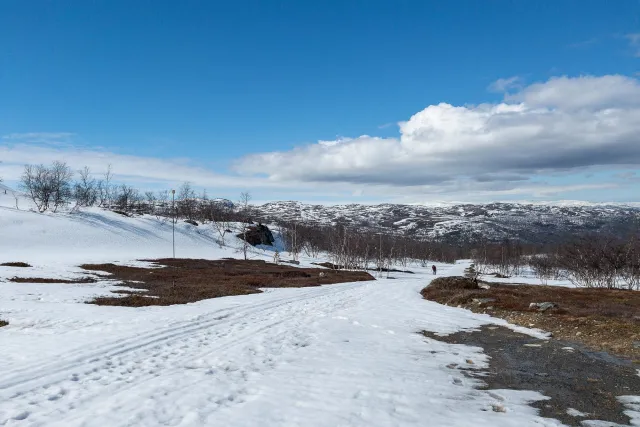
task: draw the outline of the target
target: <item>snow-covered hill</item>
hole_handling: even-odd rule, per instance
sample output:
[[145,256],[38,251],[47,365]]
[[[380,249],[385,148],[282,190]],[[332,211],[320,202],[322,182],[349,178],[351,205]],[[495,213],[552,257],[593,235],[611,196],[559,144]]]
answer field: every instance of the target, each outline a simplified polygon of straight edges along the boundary
[[477,204],[443,204],[435,206],[386,204],[374,205],[351,204],[333,206],[304,204],[297,202],[271,202],[255,208],[266,219],[273,221],[282,220],[295,220],[320,224],[344,223],[366,230],[406,233],[415,236],[437,238],[453,242],[478,239],[501,240],[507,238],[517,238],[526,242],[539,243],[550,242],[575,233],[606,230],[620,233],[640,220],[640,206],[632,204],[547,203],[543,204],[503,203]]

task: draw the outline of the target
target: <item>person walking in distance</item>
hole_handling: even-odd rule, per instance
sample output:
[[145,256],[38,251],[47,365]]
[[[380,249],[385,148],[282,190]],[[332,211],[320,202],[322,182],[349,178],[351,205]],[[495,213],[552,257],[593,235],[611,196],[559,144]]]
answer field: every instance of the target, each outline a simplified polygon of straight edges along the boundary
[[432,271],[435,276],[437,272],[437,268],[436,265],[432,265]]

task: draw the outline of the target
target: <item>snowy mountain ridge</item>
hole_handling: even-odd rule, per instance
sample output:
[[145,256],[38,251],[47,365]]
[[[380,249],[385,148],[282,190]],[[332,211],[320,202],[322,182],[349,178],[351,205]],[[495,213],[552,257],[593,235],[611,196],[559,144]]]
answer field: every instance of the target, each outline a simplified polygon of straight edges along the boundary
[[540,243],[552,241],[574,233],[601,231],[619,233],[627,230],[640,220],[640,203],[603,204],[584,202],[543,202],[532,203],[500,202],[481,204],[462,203],[458,204],[424,205],[381,204],[376,205],[349,204],[332,206],[309,204],[292,201],[268,203],[255,207],[258,216],[269,221],[297,221],[319,225],[344,224],[364,231],[385,232],[408,234],[420,237],[437,238],[454,242],[482,239],[499,240],[506,238],[515,238],[528,242]]

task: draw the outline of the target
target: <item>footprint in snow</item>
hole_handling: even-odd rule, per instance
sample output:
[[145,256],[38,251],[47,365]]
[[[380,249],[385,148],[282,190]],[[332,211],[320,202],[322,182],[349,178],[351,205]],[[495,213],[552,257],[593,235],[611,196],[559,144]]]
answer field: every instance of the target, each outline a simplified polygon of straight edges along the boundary
[[13,417],[13,420],[20,421],[27,419],[30,414],[28,411],[24,411]]

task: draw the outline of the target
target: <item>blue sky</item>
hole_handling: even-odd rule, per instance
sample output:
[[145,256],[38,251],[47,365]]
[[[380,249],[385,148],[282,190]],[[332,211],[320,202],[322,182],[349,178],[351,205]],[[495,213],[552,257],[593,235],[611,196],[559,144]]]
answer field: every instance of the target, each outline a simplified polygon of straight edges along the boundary
[[[113,164],[120,179],[139,181],[141,187],[158,188],[186,180],[223,196],[232,197],[241,190],[254,189],[256,199],[297,199],[327,201],[395,201],[537,199],[640,200],[633,188],[637,154],[625,135],[601,135],[598,150],[590,143],[581,151],[579,140],[560,167],[554,163],[501,168],[425,175],[423,169],[436,170],[433,159],[443,159],[440,165],[456,163],[454,149],[486,151],[478,140],[460,140],[460,132],[440,125],[466,119],[451,110],[431,111],[420,119],[420,138],[409,139],[397,124],[441,103],[459,107],[520,102],[573,114],[577,106],[538,103],[518,94],[565,76],[567,84],[552,90],[597,91],[608,100],[610,88],[617,98],[609,103],[587,100],[580,107],[596,115],[604,108],[620,109],[626,121],[638,108],[617,87],[636,89],[640,62],[640,1],[388,1],[246,1],[242,2],[164,1],[5,1],[0,4],[0,56],[0,176],[14,183],[22,163],[63,159],[74,166],[85,157],[96,173],[101,172],[95,156]],[[409,164],[398,155],[383,163],[384,149],[426,156],[424,161]],[[502,149],[515,151],[535,145],[539,139],[517,136]],[[625,159],[600,160],[599,150],[630,149]],[[435,140],[424,138],[426,128],[442,131]],[[480,133],[503,117],[490,116]],[[442,149],[427,151],[427,147],[446,147],[451,158],[443,158]],[[166,169],[166,174],[148,172],[144,168]],[[623,78],[599,85],[609,75]],[[398,184],[396,176],[405,172],[409,178]],[[384,142],[359,138],[363,135],[379,138]],[[584,160],[581,153],[592,155],[593,161]],[[579,89],[570,89],[583,76]]]

